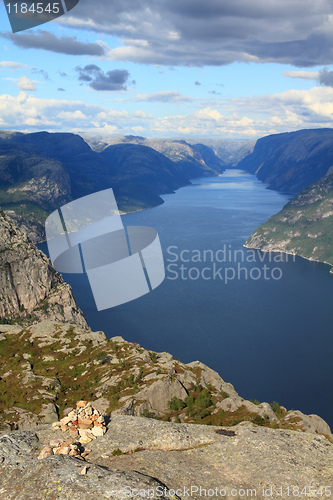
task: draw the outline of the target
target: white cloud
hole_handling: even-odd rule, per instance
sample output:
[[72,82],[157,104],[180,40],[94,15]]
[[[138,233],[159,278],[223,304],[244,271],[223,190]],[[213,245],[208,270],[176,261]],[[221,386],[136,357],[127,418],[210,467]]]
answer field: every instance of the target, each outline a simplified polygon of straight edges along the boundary
[[36,89],[35,82],[26,76],[22,76],[17,82],[17,87],[21,90],[26,90],[35,91]]
[[142,101],[151,102],[172,103],[178,103],[191,102],[194,100],[190,97],[184,95],[177,91],[161,91],[156,93],[144,94],[137,94],[133,101]]
[[283,76],[290,78],[302,79],[309,80],[318,80],[319,76],[319,72],[297,71],[287,71],[283,73]]
[[191,111],[184,109],[176,115],[155,116],[146,112],[144,107],[131,112],[114,109],[104,106],[88,104],[81,101],[75,101],[39,98],[24,92],[15,97],[8,95],[0,95],[0,105],[1,127],[9,129],[15,129],[32,130],[68,131],[111,134],[137,134],[149,137],[174,137],[185,136],[235,138],[255,138],[271,134],[307,128],[331,127],[333,118],[333,87],[314,87],[309,90],[291,90],[270,95],[235,98],[208,104],[202,101],[202,107]]
[[0,69],[8,69],[12,71],[17,71],[21,69],[28,68],[28,66],[22,63],[10,61],[1,61],[0,64]]

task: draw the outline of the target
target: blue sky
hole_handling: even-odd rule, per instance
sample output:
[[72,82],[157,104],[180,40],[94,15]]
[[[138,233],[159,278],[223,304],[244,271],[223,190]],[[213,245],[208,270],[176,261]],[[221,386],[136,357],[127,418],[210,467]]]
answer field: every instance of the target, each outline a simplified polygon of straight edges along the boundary
[[0,125],[1,129],[31,131],[44,130],[86,133],[93,135],[130,134],[151,137],[191,137],[253,139],[270,134],[306,128],[332,127],[333,109],[333,3],[329,0],[210,0],[204,2],[197,0],[81,0],[72,11],[56,20],[20,33],[12,33],[3,3],[0,3],[1,58],[0,63]]

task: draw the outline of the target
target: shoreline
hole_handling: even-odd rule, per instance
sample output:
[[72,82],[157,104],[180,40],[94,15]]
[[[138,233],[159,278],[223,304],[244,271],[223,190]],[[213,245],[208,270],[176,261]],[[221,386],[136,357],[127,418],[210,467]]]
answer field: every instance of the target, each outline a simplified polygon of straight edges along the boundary
[[264,250],[260,248],[255,246],[251,246],[244,244],[243,247],[245,248],[258,250],[265,253],[282,253],[299,257],[303,259],[311,262],[315,262],[323,264],[330,266],[330,274],[333,274],[333,264],[328,262],[315,259],[308,257],[306,257],[300,254],[291,252],[286,250],[277,249],[269,250]]

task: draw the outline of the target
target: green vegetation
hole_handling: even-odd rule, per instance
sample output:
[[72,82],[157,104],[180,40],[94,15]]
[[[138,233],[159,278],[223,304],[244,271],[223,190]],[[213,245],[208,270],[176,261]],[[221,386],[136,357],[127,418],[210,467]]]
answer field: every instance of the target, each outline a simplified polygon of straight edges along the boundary
[[273,216],[265,223],[258,228],[244,244],[250,248],[259,248],[265,251],[282,251],[295,254],[308,259],[329,263],[333,266],[333,174],[320,180],[303,191],[293,199],[277,214]]
[[149,356],[152,362],[155,363],[157,362],[158,358],[158,356],[156,352],[151,352],[150,350],[149,355]]
[[[158,365],[159,356],[151,356],[149,363],[137,355],[145,351],[135,345],[125,342],[104,341],[93,342],[89,335],[72,325],[55,324],[54,329],[45,336],[31,338],[31,327],[25,327],[18,333],[3,330],[5,338],[0,343],[0,426],[8,422],[14,425],[19,415],[11,410],[14,406],[39,415],[43,404],[50,402],[57,403],[60,416],[64,409],[75,406],[76,402],[81,399],[91,400],[102,397],[106,398],[109,403],[107,414],[120,408],[138,392],[157,381],[156,375],[158,371],[167,377],[167,373],[162,364]],[[271,406],[278,418],[278,422],[270,422],[267,416],[259,416],[242,406],[235,411],[219,408],[218,404],[230,397],[225,391],[218,392],[210,383],[204,388],[199,382],[203,373],[200,367],[191,368],[179,362],[174,362],[175,377],[180,376],[187,371],[192,377],[195,373],[197,382],[189,385],[188,394],[183,400],[173,396],[168,403],[168,410],[159,417],[153,410],[143,409],[140,416],[176,422],[188,422],[219,426],[233,426],[243,421],[249,421],[255,424],[270,427],[293,429],[298,422],[297,418],[289,422],[283,421],[286,411],[275,401]],[[139,407],[145,400],[138,399],[134,404]],[[106,358],[108,362],[103,363]]]

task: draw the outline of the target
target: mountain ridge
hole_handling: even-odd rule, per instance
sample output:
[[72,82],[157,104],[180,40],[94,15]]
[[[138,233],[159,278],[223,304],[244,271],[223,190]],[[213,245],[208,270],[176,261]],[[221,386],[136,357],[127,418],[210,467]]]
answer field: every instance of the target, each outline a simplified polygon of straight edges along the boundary
[[76,134],[39,132],[25,134],[17,132],[0,131],[0,203],[35,242],[41,242],[45,237],[43,225],[48,214],[68,201],[108,188],[113,188],[117,199],[119,209],[124,213],[153,207],[163,203],[160,194],[172,193],[180,187],[189,184],[191,178],[210,175],[214,176],[219,175],[224,169],[224,164],[208,146],[191,146],[184,142],[149,140],[128,137],[125,141],[102,148],[99,152],[92,150],[82,137]]
[[245,170],[256,175],[258,179],[268,184],[269,188],[294,195],[325,175],[333,165],[333,129],[308,129],[267,136],[257,140],[253,151],[239,162],[237,167]]

